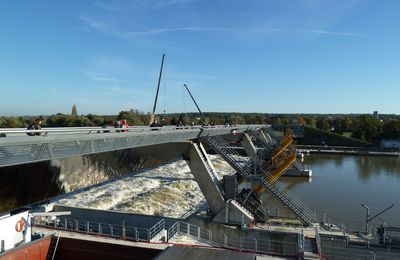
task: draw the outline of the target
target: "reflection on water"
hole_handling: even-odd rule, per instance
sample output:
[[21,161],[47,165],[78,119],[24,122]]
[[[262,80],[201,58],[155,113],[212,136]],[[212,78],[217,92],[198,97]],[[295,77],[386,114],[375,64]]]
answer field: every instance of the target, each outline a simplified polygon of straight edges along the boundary
[[384,174],[385,175],[392,175],[400,179],[400,157],[369,156],[348,156],[332,154],[323,154],[325,155],[317,154],[311,155],[306,155],[304,163],[311,167],[314,166],[322,166],[325,164],[331,164],[332,161],[337,168],[341,168],[345,162],[350,160],[355,162],[357,168],[357,172],[362,179],[369,179],[371,176]]
[[393,203],[395,207],[375,219],[372,225],[376,225],[385,222],[391,225],[400,226],[400,157],[364,156],[354,156],[319,154],[305,155],[304,163],[306,167],[311,169],[313,173],[312,182],[306,182],[301,178],[281,178],[281,181],[289,186],[290,191],[297,195],[311,208],[321,212],[325,212],[332,218],[343,222],[350,226],[356,225],[362,228],[365,217],[365,210],[360,203],[364,203],[371,208],[371,217]]

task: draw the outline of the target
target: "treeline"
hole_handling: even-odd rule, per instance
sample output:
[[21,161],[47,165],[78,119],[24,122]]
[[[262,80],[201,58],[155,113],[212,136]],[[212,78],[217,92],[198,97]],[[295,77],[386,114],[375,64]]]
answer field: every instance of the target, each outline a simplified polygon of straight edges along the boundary
[[[400,120],[399,116],[393,115],[376,118],[371,115],[359,115],[357,116],[342,116],[334,118],[332,117],[319,117],[315,119],[315,127],[322,130],[329,131],[342,135],[346,132],[349,132],[351,137],[365,141],[375,143],[379,142],[382,139],[400,139]],[[310,126],[313,126],[313,121]]]
[[[392,139],[400,139],[400,115],[379,115],[379,119],[367,114],[360,115],[354,114],[347,115],[293,114],[240,113],[226,113],[212,112],[204,113],[205,119],[201,118],[199,113],[194,113],[176,114],[164,114],[156,116],[156,120],[163,125],[186,125],[190,124],[201,125],[205,124],[205,120],[209,124],[219,125],[228,124],[269,124],[283,126],[288,129],[293,125],[304,125],[322,130],[336,133],[341,135],[345,134],[364,141],[373,142],[379,142],[381,138]],[[128,111],[122,111],[117,115],[96,115],[92,114],[84,115],[78,115],[76,106],[73,106],[71,114],[64,114],[60,113],[44,117],[42,127],[113,126],[118,119],[126,119],[131,126],[146,125],[150,125],[150,114],[132,109]],[[0,128],[24,128],[31,124],[34,118],[33,116],[23,116],[21,117],[0,117]]]

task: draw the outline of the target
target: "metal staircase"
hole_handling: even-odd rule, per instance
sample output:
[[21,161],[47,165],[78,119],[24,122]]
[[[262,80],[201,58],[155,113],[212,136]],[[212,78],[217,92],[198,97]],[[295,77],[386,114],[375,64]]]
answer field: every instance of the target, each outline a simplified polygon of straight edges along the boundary
[[273,178],[272,174],[260,168],[258,173],[255,177],[250,164],[240,164],[236,161],[235,156],[241,156],[234,149],[228,148],[229,146],[225,140],[221,137],[213,134],[211,129],[206,129],[202,132],[202,136],[211,148],[212,148],[222,156],[237,172],[237,173],[246,178],[259,180],[258,181],[277,198],[287,207],[291,209],[305,224],[311,225],[316,222],[316,217],[313,211],[311,210],[295,196],[288,191],[283,184],[277,181],[272,183],[268,180]]
[[262,205],[261,203],[262,203],[261,199],[258,193],[257,192],[253,192],[252,190],[248,188],[244,188],[241,192],[237,197],[237,201],[245,208],[249,210],[254,216],[255,220],[258,222],[264,223],[266,219],[267,214],[265,209]]

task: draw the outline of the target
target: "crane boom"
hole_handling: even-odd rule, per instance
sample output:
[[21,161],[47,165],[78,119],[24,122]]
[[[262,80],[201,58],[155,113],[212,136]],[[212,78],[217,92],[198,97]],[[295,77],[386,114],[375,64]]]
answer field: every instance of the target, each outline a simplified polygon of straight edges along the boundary
[[152,124],[154,121],[155,113],[158,97],[160,85],[162,74],[164,60],[165,54],[163,54],[162,57],[161,66],[158,81],[156,94],[155,99],[151,116],[150,120],[150,124]]
[[184,86],[188,92],[193,101],[196,106],[198,110],[206,125],[208,125],[207,121],[205,117],[199,107],[197,103],[191,93],[186,84],[184,84]]

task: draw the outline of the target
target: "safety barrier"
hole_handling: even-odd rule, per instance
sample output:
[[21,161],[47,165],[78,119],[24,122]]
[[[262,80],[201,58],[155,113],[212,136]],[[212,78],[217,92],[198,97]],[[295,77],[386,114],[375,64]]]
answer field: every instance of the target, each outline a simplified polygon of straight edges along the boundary
[[[213,246],[222,247],[235,250],[246,251],[250,251],[259,253],[286,256],[297,256],[302,254],[301,247],[298,246],[298,242],[261,239],[249,237],[245,237],[241,235],[237,236],[229,236],[223,233],[214,233],[209,229],[204,228],[182,221],[178,221],[169,227],[166,233],[166,242],[172,242],[179,235],[183,235],[188,236],[199,242]],[[40,217],[32,217],[32,225],[39,227],[46,227],[59,230],[69,231],[98,236],[103,236],[136,241],[153,241],[160,240],[165,233],[165,220],[162,219],[149,229],[145,228],[105,223],[67,218],[58,219],[52,220],[48,218]]]
[[36,217],[32,217],[32,225],[34,226],[49,227],[60,230],[71,231],[94,235],[114,237],[114,238],[129,239],[137,241],[151,241],[155,237],[165,230],[165,221],[166,220],[162,219],[152,227],[150,229],[138,227],[128,226],[116,224],[103,223],[91,221],[84,220],[80,220],[68,218],[50,220],[46,218]]
[[[248,251],[266,254],[284,256],[298,256],[302,254],[302,249],[299,245],[299,242],[284,241],[263,239],[257,239],[252,237],[236,236],[229,236],[223,233],[219,233],[217,234],[208,229],[202,228],[192,224],[180,221],[169,229],[168,234],[168,238],[173,240],[176,235],[184,235],[189,236],[198,241],[203,243],[230,249],[244,251]],[[169,233],[173,231],[173,235]]]

